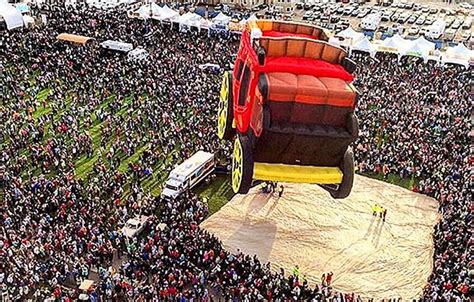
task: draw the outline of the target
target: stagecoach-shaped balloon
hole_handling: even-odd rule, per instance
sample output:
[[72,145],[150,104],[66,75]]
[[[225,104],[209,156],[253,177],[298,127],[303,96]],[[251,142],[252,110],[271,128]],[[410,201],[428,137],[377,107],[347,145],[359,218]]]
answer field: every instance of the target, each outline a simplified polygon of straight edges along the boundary
[[248,21],[242,36],[239,50],[233,71],[224,74],[221,90],[218,114],[218,135],[220,139],[233,140],[234,144],[232,163],[232,186],[235,193],[247,193],[255,180],[320,184],[335,198],[345,198],[351,193],[354,176],[354,163],[353,154],[349,146],[358,137],[358,122],[354,112],[358,94],[352,84],[355,65],[347,56],[347,52],[336,46],[330,45],[323,29],[311,25],[288,22],[264,20]]

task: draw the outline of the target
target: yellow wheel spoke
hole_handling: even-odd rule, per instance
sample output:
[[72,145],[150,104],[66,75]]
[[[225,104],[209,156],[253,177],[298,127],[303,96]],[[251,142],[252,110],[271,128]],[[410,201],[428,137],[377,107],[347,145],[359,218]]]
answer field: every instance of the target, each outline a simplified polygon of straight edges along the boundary
[[218,110],[218,136],[221,140],[222,139],[224,138],[225,130],[227,126],[227,118],[228,112],[227,108],[228,104],[228,94],[229,82],[228,84],[229,79],[228,72],[225,72],[223,78],[222,85],[221,83],[220,100]]
[[234,149],[232,163],[232,185],[234,192],[238,193],[242,179],[243,173],[242,150],[242,146],[238,137],[235,141],[234,144]]

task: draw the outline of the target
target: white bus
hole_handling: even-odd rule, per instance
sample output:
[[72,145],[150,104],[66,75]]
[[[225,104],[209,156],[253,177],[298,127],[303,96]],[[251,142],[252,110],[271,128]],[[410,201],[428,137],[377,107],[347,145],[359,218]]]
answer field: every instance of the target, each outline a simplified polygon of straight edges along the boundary
[[161,194],[162,198],[169,198],[174,199],[182,193],[189,189],[191,189],[213,172],[215,167],[215,163],[214,154],[202,151],[198,151],[197,153],[176,167],[171,171],[167,181]]

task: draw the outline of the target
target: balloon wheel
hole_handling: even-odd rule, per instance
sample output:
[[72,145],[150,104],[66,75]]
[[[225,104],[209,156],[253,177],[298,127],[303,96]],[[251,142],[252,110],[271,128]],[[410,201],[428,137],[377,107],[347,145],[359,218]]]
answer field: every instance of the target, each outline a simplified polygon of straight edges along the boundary
[[219,139],[224,139],[226,129],[227,125],[228,107],[229,82],[229,79],[228,72],[226,72],[225,71],[223,80],[221,85],[220,98],[218,109],[218,135]]
[[235,138],[233,155],[232,164],[232,186],[234,193],[238,193],[242,182],[243,168],[243,152],[241,143],[239,137]]

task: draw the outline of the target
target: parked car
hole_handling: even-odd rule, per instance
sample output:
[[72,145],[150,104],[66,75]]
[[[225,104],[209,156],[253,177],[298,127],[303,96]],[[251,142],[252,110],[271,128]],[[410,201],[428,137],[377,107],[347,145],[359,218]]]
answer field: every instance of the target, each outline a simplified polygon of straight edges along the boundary
[[307,11],[303,14],[302,19],[304,20],[308,20],[308,17],[309,19],[312,15],[314,13],[310,11]]
[[414,24],[416,21],[418,17],[418,15],[412,15],[408,18],[407,23],[412,24]]
[[400,24],[402,24],[406,23],[410,16],[410,14],[404,13],[406,14],[402,14],[397,21]]
[[338,16],[333,16],[335,15],[331,16],[329,21],[331,22],[329,23],[338,23],[340,21],[340,17]]
[[369,12],[370,11],[366,9],[362,9],[357,16],[359,18],[363,18],[367,16]]
[[418,3],[416,3],[415,5],[414,3],[413,10],[416,11],[420,11],[422,9],[422,5]]
[[349,26],[350,24],[350,23],[349,19],[341,18],[340,23],[341,24],[345,26]]
[[462,23],[462,21],[458,19],[456,19],[451,26],[451,28],[456,30],[460,28]]
[[439,10],[437,9],[439,8],[435,8],[433,7],[429,9],[429,13],[432,14],[437,14]]
[[348,6],[344,8],[344,12],[342,13],[345,15],[349,15],[353,12],[354,8],[355,7],[349,6]]
[[390,21],[395,22],[399,19],[400,15],[398,13],[394,13],[390,18]]
[[452,17],[446,17],[445,22],[446,22],[446,26],[447,28],[451,26],[453,24],[454,20],[454,18]]
[[423,26],[424,27],[420,27],[418,35],[419,34],[421,36],[425,36],[428,31],[429,31],[429,27]]
[[444,34],[443,38],[448,41],[450,41],[454,40],[454,39],[456,35],[456,30],[454,29],[447,29]]
[[437,19],[433,16],[428,16],[425,21],[425,25],[432,25],[436,20]]
[[304,4],[300,2],[296,3],[295,7],[296,5],[296,9],[301,9],[299,10],[303,9]]
[[405,2],[404,8],[407,9],[413,9],[414,5],[414,3],[412,2],[407,2],[406,4]]
[[467,41],[471,38],[472,32],[469,30],[467,30],[463,32],[462,33],[461,37],[462,41]]
[[388,26],[386,25],[380,25],[378,29],[379,32],[386,33],[388,29]]
[[470,29],[472,26],[472,18],[466,18],[463,23],[462,26],[463,29]]
[[360,12],[360,10],[358,9],[356,9],[352,11],[351,16],[353,17],[357,17]]
[[450,15],[454,15],[457,13],[453,11],[453,10],[445,8],[441,8],[440,11],[440,12],[445,14],[449,16]]
[[418,25],[422,25],[424,24],[426,20],[424,16],[420,16],[416,21],[415,24]]
[[418,26],[414,25],[413,25],[409,28],[408,33],[408,35],[413,36],[417,35],[419,33],[420,29]]
[[422,5],[421,7],[421,11],[424,13],[429,13],[430,11],[430,7],[427,5]]
[[381,21],[389,21],[392,16],[394,13],[393,11],[389,10],[385,11],[384,11],[381,17]]

